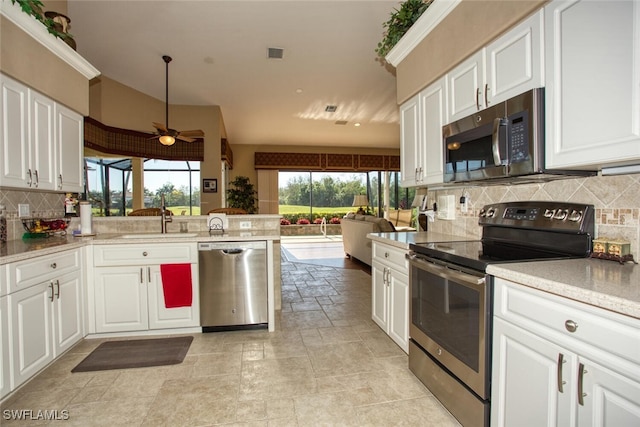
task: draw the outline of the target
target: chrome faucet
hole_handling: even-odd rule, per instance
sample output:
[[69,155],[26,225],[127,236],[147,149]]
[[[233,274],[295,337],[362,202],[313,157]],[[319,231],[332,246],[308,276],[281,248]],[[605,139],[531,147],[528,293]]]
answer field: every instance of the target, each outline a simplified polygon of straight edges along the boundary
[[164,234],[167,232],[166,225],[166,223],[171,222],[172,222],[172,217],[166,215],[165,198],[165,197],[164,193],[161,193],[161,233]]

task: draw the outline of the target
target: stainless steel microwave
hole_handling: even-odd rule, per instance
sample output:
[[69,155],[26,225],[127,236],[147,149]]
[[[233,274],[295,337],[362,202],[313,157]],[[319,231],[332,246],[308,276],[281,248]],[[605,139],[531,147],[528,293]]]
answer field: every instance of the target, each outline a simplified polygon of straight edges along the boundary
[[540,174],[544,172],[544,88],[536,88],[469,116],[443,126],[444,156],[444,183],[486,180]]

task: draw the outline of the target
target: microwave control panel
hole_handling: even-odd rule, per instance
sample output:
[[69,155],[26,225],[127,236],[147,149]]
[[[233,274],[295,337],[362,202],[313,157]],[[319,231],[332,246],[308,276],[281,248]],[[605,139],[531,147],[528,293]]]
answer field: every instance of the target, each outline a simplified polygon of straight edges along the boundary
[[529,160],[529,136],[528,113],[527,111],[523,111],[509,117],[509,155],[510,163],[517,163]]

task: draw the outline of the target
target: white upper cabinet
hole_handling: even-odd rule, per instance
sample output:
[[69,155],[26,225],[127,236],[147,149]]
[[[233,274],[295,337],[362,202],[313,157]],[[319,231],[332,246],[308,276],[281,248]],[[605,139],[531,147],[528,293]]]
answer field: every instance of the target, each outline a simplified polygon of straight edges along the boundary
[[540,10],[513,28],[486,47],[475,53],[453,69],[447,75],[448,85],[449,121],[454,121],[534,88],[544,86],[542,27],[544,11]]
[[640,162],[640,1],[570,1],[564,0],[551,2],[545,9],[546,68],[546,164],[548,168],[583,168],[596,169],[603,166],[614,166]]
[[446,92],[446,79],[443,77],[412,98],[400,107],[401,127],[401,183],[402,187],[408,187],[443,183],[443,156],[442,127],[447,123]]
[[443,182],[443,146],[442,127],[448,123],[447,108],[447,100],[446,79],[443,77],[419,93],[422,143],[422,160],[424,167],[421,184],[439,184]]
[[83,149],[83,116],[18,82],[0,73],[1,96],[0,111],[0,148],[3,156],[0,165],[0,186],[34,189],[81,192],[84,186],[83,173],[84,154]]
[[56,189],[74,192],[80,192],[84,191],[84,137],[83,116],[71,110],[60,104],[56,104],[55,116],[56,120],[57,164]]
[[420,174],[423,167],[419,158],[421,146],[420,145],[419,108],[418,96],[417,95],[404,103],[400,108],[401,168],[401,186],[406,187],[416,186],[420,179]]
[[1,95],[0,110],[0,147],[2,151],[2,157],[0,165],[0,186],[23,187],[28,187],[29,155],[28,122],[28,95],[25,87],[19,83],[0,74]]

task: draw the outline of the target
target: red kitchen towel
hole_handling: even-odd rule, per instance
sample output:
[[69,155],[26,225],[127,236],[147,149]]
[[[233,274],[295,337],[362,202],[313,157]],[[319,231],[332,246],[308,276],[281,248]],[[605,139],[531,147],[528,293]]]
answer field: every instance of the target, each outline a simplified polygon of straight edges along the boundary
[[165,308],[187,307],[192,305],[192,287],[191,264],[186,263],[184,264],[161,264],[160,267],[165,304]]

